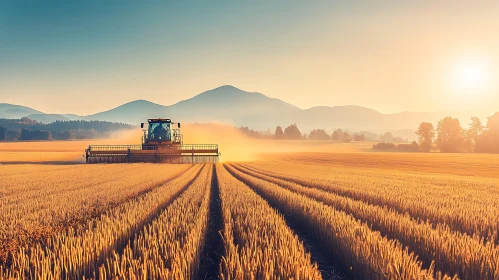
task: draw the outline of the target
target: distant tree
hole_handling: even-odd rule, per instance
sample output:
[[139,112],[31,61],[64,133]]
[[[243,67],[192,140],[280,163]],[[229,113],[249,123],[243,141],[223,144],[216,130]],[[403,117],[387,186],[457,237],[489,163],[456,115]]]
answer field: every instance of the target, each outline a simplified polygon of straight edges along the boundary
[[250,135],[250,129],[247,127],[240,127],[238,130],[244,134],[248,136]]
[[390,132],[386,132],[381,138],[382,141],[386,143],[390,143],[393,142],[393,134]]
[[432,123],[426,122],[422,122],[419,126],[418,130],[415,132],[417,133],[420,146],[420,150],[427,152],[431,150],[432,146],[433,140],[435,137],[435,129]]
[[6,139],[7,129],[5,127],[1,126],[0,127],[0,141],[2,141]]
[[464,129],[463,127],[462,132],[462,136],[461,151],[466,152],[474,152],[475,148],[475,142],[472,135],[473,133],[471,129]]
[[266,133],[268,132],[263,132],[254,130],[247,127],[240,127],[239,130],[241,132],[247,136],[247,137],[254,138],[267,138]]
[[494,115],[488,118],[487,130],[490,143],[489,152],[499,153],[499,113],[495,113]]
[[485,153],[499,153],[499,111],[492,116],[490,118],[489,116],[486,128],[480,136],[476,144],[476,152]]
[[282,126],[277,126],[276,129],[275,134],[275,138],[278,139],[284,139],[285,136],[282,128],[280,127]]
[[489,132],[490,132],[495,135],[499,135],[499,111],[492,116],[488,118],[487,128]]
[[364,135],[365,139],[365,141],[376,141],[380,140],[380,138],[378,134],[367,131],[362,131],[356,134],[363,135]]
[[352,141],[352,137],[346,132],[344,132],[342,137],[342,141],[346,143],[348,143]]
[[289,126],[284,130],[285,138],[288,139],[293,140],[297,140],[302,139],[302,134],[298,128],[296,124],[293,124]]
[[66,130],[61,133],[61,140],[66,140],[75,139],[75,133],[71,130]]
[[328,135],[325,131],[326,130],[320,129],[313,129],[309,136],[310,141],[311,140],[331,140],[331,136]]
[[40,130],[34,130],[22,129],[21,131],[20,140],[52,140],[52,135],[50,131]]
[[339,141],[343,140],[343,131],[341,129],[337,129],[333,131],[332,138],[334,140]]
[[414,141],[410,144],[398,144],[397,146],[397,150],[403,152],[419,152],[420,150],[420,148],[417,142],[415,141]]
[[382,142],[377,144],[373,145],[373,150],[393,151],[404,152],[419,152],[420,150],[418,143],[414,141],[410,144],[400,144],[396,145],[393,143]]
[[27,129],[22,129],[21,131],[20,140],[35,140],[33,139],[32,138],[31,132]]
[[392,143],[381,142],[381,143],[374,144],[372,149],[375,150],[394,150],[398,147],[394,144]]
[[462,151],[463,139],[463,130],[459,121],[457,118],[447,117],[438,122],[437,128],[437,144],[440,149],[440,151],[445,152],[458,152]]
[[483,125],[481,121],[478,117],[471,117],[471,122],[469,125],[469,135],[472,136],[473,140],[476,142],[481,134],[483,133],[485,127]]
[[51,131],[41,131],[40,136],[41,140],[52,140],[52,135]]
[[21,130],[19,129],[15,129],[13,130],[7,130],[5,140],[10,141],[18,141],[20,137],[21,133]]
[[34,125],[38,123],[36,121],[31,119],[27,117],[22,117],[20,120],[21,123],[23,124]]
[[272,133],[269,127],[264,133],[264,135],[268,138],[272,136]]
[[365,141],[365,137],[364,134],[355,134],[353,140],[356,141]]
[[479,140],[479,138],[483,133],[485,128],[482,123],[480,119],[477,117],[471,117],[471,123],[469,124],[469,128],[466,132],[466,142],[470,152],[474,152],[476,148],[476,144]]

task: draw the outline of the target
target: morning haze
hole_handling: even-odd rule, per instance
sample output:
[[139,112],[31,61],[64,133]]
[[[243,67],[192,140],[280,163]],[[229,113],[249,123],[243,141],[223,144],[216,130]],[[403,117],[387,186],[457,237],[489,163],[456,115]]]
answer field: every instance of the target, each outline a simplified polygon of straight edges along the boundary
[[48,3],[36,1],[3,1],[0,7],[0,94],[2,102],[27,106],[48,113],[95,114],[137,99],[143,99],[163,105],[171,105],[210,89],[229,84],[251,92],[260,92],[270,97],[277,98],[303,109],[318,106],[360,105],[387,114],[407,111],[428,112],[466,112],[470,116],[478,113],[482,118],[491,115],[499,101],[497,68],[499,44],[497,37],[499,5],[496,1],[483,1],[480,5],[462,1],[420,1],[416,4],[399,1],[314,1],[312,5],[302,1],[233,1],[182,3],[165,1],[143,5],[134,1],[116,2],[88,1],[77,3],[58,1]]
[[0,279],[297,279],[306,280],[395,279],[420,280],[499,279],[499,1],[315,0],[158,1],[104,0],[0,0]]

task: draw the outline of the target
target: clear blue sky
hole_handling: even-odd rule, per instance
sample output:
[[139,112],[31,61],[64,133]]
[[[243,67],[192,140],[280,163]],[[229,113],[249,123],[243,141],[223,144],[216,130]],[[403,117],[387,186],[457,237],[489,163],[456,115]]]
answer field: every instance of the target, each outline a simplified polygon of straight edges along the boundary
[[[46,112],[88,114],[107,109],[135,99],[144,99],[167,105],[221,85],[230,84],[248,91],[259,91],[269,96],[279,98],[303,108],[319,105],[363,105],[383,112],[448,110],[450,105],[453,109],[493,110],[491,103],[499,104],[497,81],[497,61],[499,46],[498,3],[482,1],[480,6],[458,1],[371,1],[62,1],[22,1],[0,1],[0,101],[30,106]],[[466,85],[458,81],[463,77],[473,76]]]

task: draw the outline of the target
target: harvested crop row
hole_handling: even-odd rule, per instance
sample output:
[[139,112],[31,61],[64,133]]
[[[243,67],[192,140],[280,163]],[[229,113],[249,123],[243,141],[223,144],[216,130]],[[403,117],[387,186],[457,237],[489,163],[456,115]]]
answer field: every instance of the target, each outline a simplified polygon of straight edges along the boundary
[[[422,177],[417,181],[410,181],[407,176],[396,179],[384,179],[385,175],[381,171],[370,177],[364,177],[361,172],[357,171],[358,175],[336,173],[318,166],[288,169],[280,164],[273,164],[260,163],[256,164],[244,164],[244,166],[262,174],[314,188],[316,188],[335,193],[372,204],[389,207],[403,214],[407,213],[416,219],[427,220],[434,224],[446,224],[453,230],[468,234],[471,236],[476,235],[497,243],[499,239],[499,195],[490,195],[498,190],[496,184],[486,184],[474,181],[454,180],[452,183],[443,178]],[[352,173],[351,169],[347,172]]]
[[156,188],[142,196],[113,208],[99,218],[88,222],[85,228],[77,229],[71,229],[67,232],[60,233],[50,238],[46,246],[38,244],[29,249],[23,249],[16,255],[10,268],[3,268],[0,277],[28,278],[36,276],[42,278],[65,278],[74,279],[93,276],[98,268],[113,252],[126,245],[129,239],[160,212],[167,207],[169,203],[185,190],[190,183],[196,178],[200,171],[201,167],[196,167],[189,170],[179,177],[160,187]]
[[380,207],[317,189],[310,188],[291,182],[256,173],[239,166],[234,166],[238,170],[247,174],[276,184],[290,190],[322,202],[350,214],[361,221],[370,225],[373,230],[379,231],[387,237],[397,239],[429,264],[434,260],[436,269],[450,274],[456,274],[465,279],[499,279],[499,250],[492,241],[485,244],[477,237],[473,238],[465,234],[457,233],[451,230],[445,225],[439,224],[435,228],[430,224],[416,221],[407,215],[402,215],[385,207]]
[[216,166],[221,195],[224,226],[223,238],[225,251],[221,266],[220,279],[322,279],[316,264],[312,264],[310,256],[305,250],[303,245],[298,238],[286,224],[282,216],[273,209],[259,196],[246,185],[229,174],[222,165]]
[[[22,192],[0,198],[0,228],[4,229],[0,234],[0,263],[10,263],[12,256],[20,247],[27,248],[31,243],[44,242],[49,236],[65,230],[70,227],[78,226],[90,219],[98,216],[113,207],[140,194],[148,191],[184,173],[191,166],[185,165],[172,166],[169,173],[162,172],[161,167],[151,165],[137,171],[125,167],[123,172],[119,167],[109,166],[95,171],[92,177],[85,181],[80,181],[77,175],[75,180],[37,183],[39,191]],[[71,171],[64,174],[64,178],[71,178],[75,172]],[[26,187],[32,187],[29,183]],[[46,184],[42,188],[41,184]]]
[[110,258],[99,269],[98,279],[113,279],[117,277],[121,279],[193,279],[197,277],[202,249],[208,224],[210,193],[210,187],[212,172],[211,166],[205,166],[200,174],[189,188],[164,211],[133,238],[124,249],[122,254],[114,252]]
[[[434,279],[434,270],[432,266],[427,270],[422,269],[422,263],[413,255],[408,253],[399,242],[382,237],[379,232],[371,231],[367,225],[362,224],[351,216],[343,212],[304,196],[279,187],[279,186],[245,174],[238,171],[231,166],[225,165],[230,173],[253,188],[271,204],[279,209],[286,215],[295,220],[310,231],[314,232],[329,253],[335,256],[343,263],[344,267],[350,268],[355,276],[364,279]],[[436,278],[443,278],[438,274]]]

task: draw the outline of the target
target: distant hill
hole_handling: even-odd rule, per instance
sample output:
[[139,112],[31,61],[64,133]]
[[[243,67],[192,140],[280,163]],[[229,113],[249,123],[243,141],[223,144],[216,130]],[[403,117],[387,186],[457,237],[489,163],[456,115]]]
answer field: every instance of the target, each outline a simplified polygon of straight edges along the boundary
[[63,115],[57,114],[30,114],[32,115],[28,115],[27,117],[38,122],[44,123],[47,124],[57,121],[67,121],[71,120],[71,119]]
[[358,131],[362,130],[375,132],[390,131],[405,131],[404,135],[412,135],[421,121],[429,121],[435,123],[447,115],[446,113],[435,113],[405,112],[393,114],[384,114],[369,108],[358,106],[337,106],[333,107],[321,106],[310,108],[304,110],[278,99],[268,97],[260,93],[254,92],[248,92],[229,85],[225,85],[211,90],[206,91],[191,98],[172,105],[166,106],[143,100],[136,100],[106,111],[87,116],[46,114],[30,108],[16,105],[0,104],[0,118],[17,118],[28,116],[38,121],[46,123],[58,120],[94,120],[135,124],[146,121],[148,118],[167,117],[179,122],[197,122],[201,123],[218,122],[236,126],[245,126],[258,130],[275,129],[277,125],[284,126],[295,123],[305,132],[315,128],[322,128],[328,130],[339,128]]
[[28,107],[23,106],[4,103],[0,103],[0,118],[13,119],[17,119],[28,116],[28,115],[37,114],[43,114],[42,112]]
[[168,117],[168,112],[167,107],[162,105],[157,104],[144,100],[137,100],[125,104],[110,110],[95,114],[83,117],[86,120],[96,120],[114,122],[119,122],[133,124],[137,124],[145,121],[149,118]]
[[84,117],[73,114],[61,114],[61,116],[63,116],[69,119],[70,120],[84,120]]
[[270,98],[260,93],[252,92],[247,92],[231,86],[223,86],[215,89],[204,92],[190,99],[182,101],[168,107],[169,111],[173,118],[186,122],[222,122],[238,126],[248,126],[257,129],[263,129],[287,122],[303,110],[297,107],[278,99]]
[[336,106],[334,107],[321,106],[315,107],[303,111],[300,118],[296,121],[297,125],[302,127],[309,126],[324,128],[337,128],[341,127],[359,130],[367,130],[382,125],[383,114],[374,110],[368,108],[357,106]]
[[100,113],[84,117],[87,120],[98,120],[136,124],[144,121],[149,118],[167,117],[180,122],[198,122],[202,123],[211,122],[223,122],[238,126],[248,126],[260,129],[267,128],[282,122],[286,123],[295,116],[297,116],[302,110],[297,107],[278,99],[270,98],[260,93],[250,92],[243,91],[232,86],[224,86],[204,92],[190,99],[185,100],[169,106],[165,106],[157,104],[144,100],[139,100],[130,102],[113,109]]

